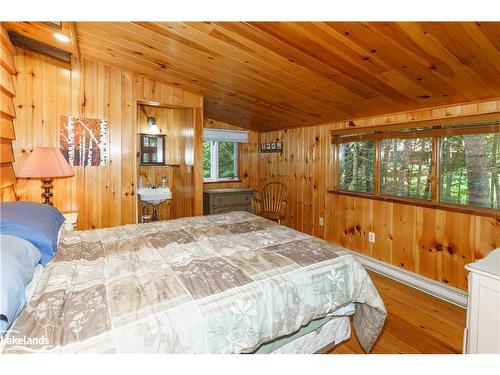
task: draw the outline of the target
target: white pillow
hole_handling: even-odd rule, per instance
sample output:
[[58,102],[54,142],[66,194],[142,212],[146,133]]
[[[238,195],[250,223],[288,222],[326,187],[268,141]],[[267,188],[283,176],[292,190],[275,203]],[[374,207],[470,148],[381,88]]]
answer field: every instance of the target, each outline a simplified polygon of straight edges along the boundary
[[44,265],[43,267],[40,263],[35,267],[33,277],[32,279],[26,287],[25,291],[26,299],[26,304],[30,301],[34,294],[39,284],[44,270]]

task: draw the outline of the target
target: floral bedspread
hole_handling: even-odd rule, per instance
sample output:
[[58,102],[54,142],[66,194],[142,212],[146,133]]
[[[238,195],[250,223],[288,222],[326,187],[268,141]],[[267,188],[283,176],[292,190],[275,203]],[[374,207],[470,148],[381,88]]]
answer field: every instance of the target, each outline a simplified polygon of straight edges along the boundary
[[245,212],[233,212],[226,214],[182,219],[85,231],[71,231],[63,233],[55,259],[48,264],[35,294],[3,339],[3,353],[42,351],[69,352],[152,352],[175,353],[232,353],[251,352],[265,342],[293,333],[314,319],[333,314],[350,304],[355,303],[354,328],[360,342],[366,351],[370,350],[384,323],[386,315],[385,307],[368,275],[356,258],[337,246]]

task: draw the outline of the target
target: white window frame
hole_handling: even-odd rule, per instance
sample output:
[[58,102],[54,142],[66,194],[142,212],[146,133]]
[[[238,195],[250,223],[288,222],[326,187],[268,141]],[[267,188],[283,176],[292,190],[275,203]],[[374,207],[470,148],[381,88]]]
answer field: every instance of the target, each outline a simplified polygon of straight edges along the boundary
[[235,145],[234,150],[234,177],[230,177],[222,178],[219,177],[219,141],[211,141],[210,139],[211,144],[210,151],[210,178],[204,178],[204,182],[210,182],[231,181],[238,180],[238,143],[234,142]]

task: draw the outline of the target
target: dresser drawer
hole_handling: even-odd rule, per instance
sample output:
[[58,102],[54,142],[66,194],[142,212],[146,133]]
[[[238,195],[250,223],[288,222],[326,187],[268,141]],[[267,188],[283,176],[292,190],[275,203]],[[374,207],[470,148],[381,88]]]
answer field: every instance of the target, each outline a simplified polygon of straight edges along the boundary
[[214,209],[217,208],[230,206],[243,205],[249,205],[252,199],[252,194],[244,194],[234,194],[218,195],[213,197],[212,206]]
[[238,189],[211,189],[204,191],[203,208],[204,215],[219,214],[234,211],[244,211],[251,212],[251,203],[255,193],[255,189],[243,188]]
[[242,211],[251,212],[251,207],[247,205],[244,205],[240,206],[231,206],[215,208],[212,211],[213,214],[220,214],[228,212],[237,211]]

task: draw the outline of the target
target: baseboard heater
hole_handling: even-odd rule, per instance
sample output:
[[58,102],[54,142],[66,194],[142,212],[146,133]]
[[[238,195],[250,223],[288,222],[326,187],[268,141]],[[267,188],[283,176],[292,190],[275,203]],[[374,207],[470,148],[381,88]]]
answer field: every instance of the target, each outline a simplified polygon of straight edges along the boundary
[[463,308],[467,307],[468,294],[462,290],[417,274],[364,255],[351,251],[347,251],[358,258],[365,268],[389,278],[419,290],[435,297],[446,301]]

